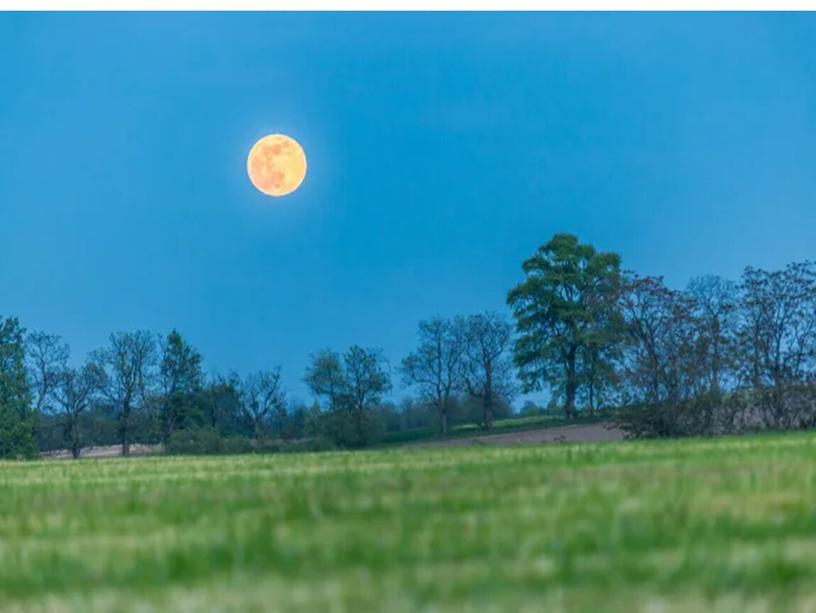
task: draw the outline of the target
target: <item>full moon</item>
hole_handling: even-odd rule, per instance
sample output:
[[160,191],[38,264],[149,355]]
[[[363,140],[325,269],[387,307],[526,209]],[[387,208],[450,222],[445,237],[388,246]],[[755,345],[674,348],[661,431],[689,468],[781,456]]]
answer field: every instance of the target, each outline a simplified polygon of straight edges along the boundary
[[250,180],[257,189],[267,195],[276,197],[288,194],[296,190],[301,184],[305,177],[307,164],[304,151],[298,142],[288,136],[281,134],[272,134],[264,137],[257,141],[250,151],[247,161],[247,168]]

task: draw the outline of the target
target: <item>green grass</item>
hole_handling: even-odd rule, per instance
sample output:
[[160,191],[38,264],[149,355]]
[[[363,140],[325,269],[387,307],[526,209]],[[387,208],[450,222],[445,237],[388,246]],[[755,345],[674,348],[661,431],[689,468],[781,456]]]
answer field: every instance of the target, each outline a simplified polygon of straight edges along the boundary
[[394,449],[364,452],[204,458],[154,458],[71,462],[0,463],[0,610],[166,610],[309,611],[505,610],[509,611],[608,610],[813,610],[816,606],[816,436],[810,433],[722,439],[502,448]]

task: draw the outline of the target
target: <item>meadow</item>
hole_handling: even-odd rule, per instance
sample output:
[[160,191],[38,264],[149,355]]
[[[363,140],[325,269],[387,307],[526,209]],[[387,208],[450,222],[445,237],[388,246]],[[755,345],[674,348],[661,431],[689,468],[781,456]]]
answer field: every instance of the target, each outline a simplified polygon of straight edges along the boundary
[[359,452],[220,457],[151,457],[130,459],[0,463],[0,608],[5,611],[170,610],[276,611],[547,610],[813,610],[816,606],[816,434],[800,433],[733,438],[496,448],[392,449]]

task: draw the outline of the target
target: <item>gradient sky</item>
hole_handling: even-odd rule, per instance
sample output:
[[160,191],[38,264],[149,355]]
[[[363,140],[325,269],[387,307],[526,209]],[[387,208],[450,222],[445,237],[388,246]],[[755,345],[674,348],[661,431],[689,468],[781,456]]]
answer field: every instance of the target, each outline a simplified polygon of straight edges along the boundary
[[[302,375],[309,354],[324,347],[342,349],[353,343],[381,348],[394,367],[413,344],[419,318],[504,308],[505,291],[521,279],[520,262],[557,231],[570,231],[601,249],[619,251],[626,267],[664,277],[678,288],[694,275],[715,274],[736,278],[746,264],[771,268],[816,256],[816,15],[790,14],[0,14],[0,314],[18,315],[25,326],[62,334],[79,360],[116,330],[177,328],[204,353],[207,369],[247,371],[281,364],[291,397],[307,397]],[[283,131],[303,143],[310,169],[301,190],[281,200],[262,196],[246,179],[246,154],[256,138]]]

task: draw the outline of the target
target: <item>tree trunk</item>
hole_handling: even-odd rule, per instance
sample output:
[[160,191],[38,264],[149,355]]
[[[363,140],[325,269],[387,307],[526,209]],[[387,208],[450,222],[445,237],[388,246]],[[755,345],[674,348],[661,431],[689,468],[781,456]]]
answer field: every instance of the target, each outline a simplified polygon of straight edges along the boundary
[[493,420],[492,403],[486,400],[483,405],[483,416],[484,426],[487,431],[493,426]]
[[363,415],[364,407],[356,411],[356,426],[357,432],[359,439],[360,444],[365,444],[365,438],[363,428]]
[[575,400],[576,392],[575,385],[573,381],[567,380],[566,391],[565,414],[566,419],[573,419],[575,416]]
[[443,408],[440,414],[440,430],[443,435],[448,433],[448,417],[447,408]]
[[122,450],[122,456],[129,457],[130,447],[130,437],[129,427],[130,407],[126,405],[123,410],[121,422]]
[[565,415],[567,419],[572,419],[575,415],[575,400],[577,387],[576,376],[576,350],[573,346],[569,351],[567,357],[567,369]]
[[78,417],[73,417],[69,415],[67,429],[65,433],[67,439],[69,439],[71,443],[71,451],[73,459],[80,459],[81,443],[80,439]]
[[589,413],[594,416],[595,412],[594,393],[594,385],[591,380],[588,385],[588,393],[589,395],[588,399],[589,405]]

